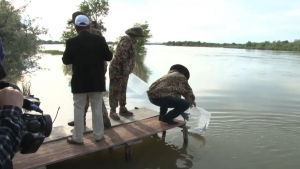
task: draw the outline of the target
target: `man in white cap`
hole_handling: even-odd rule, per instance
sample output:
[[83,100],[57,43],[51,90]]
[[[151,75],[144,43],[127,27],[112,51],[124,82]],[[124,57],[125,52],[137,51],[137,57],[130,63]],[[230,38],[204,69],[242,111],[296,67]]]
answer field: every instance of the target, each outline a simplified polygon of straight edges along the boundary
[[[104,125],[105,128],[107,128],[111,127],[111,123],[109,118],[108,115],[108,114],[104,101],[102,101],[102,110]],[[96,21],[92,21],[90,24],[90,32],[97,35],[102,36],[103,36]],[[75,20],[78,15],[85,15],[81,12],[79,11],[72,13],[72,19],[69,23],[69,24],[73,23],[75,26]],[[89,97],[87,96],[84,114],[84,121],[86,125],[86,116],[89,106]],[[108,71],[107,70],[107,62],[104,62],[104,72]],[[74,126],[74,121],[72,121],[67,124],[70,126]]]
[[73,136],[67,139],[68,143],[73,144],[83,144],[84,118],[84,109],[86,102],[86,97],[88,96],[91,103],[92,113],[93,131],[96,142],[100,141],[103,136],[104,130],[102,112],[102,102],[103,92],[106,91],[105,84],[104,62],[112,60],[112,54],[104,38],[96,35],[89,32],[89,19],[83,15],[78,15],[75,20],[75,28],[78,34],[77,36],[66,41],[66,48],[62,59],[64,64],[68,65],[72,63],[72,72],[73,70],[71,85],[74,103],[74,116],[75,124],[73,132]]

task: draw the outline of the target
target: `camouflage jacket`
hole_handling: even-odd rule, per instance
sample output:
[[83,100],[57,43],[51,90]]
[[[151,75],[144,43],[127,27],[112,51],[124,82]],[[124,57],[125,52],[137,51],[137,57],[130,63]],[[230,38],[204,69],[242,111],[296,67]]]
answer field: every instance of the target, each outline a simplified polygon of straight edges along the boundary
[[135,62],[136,52],[134,44],[135,46],[136,41],[132,39],[128,36],[123,36],[119,42],[116,49],[116,52],[111,62],[110,63],[110,69],[114,69],[116,71],[120,73],[122,73],[122,70],[123,66],[128,66],[129,68],[129,73],[132,73],[133,69],[135,65]]
[[[96,25],[92,25],[92,23],[89,31],[93,34],[97,34],[96,35],[102,36],[102,34],[100,30],[100,29],[97,28]],[[104,65],[105,73],[107,70],[107,63],[108,62],[104,61]]]
[[195,97],[191,88],[189,85],[187,80],[185,76],[176,71],[169,71],[168,74],[162,77],[153,83],[150,87],[148,92],[147,92],[149,97],[152,98],[174,97],[181,98],[182,95],[186,100],[190,102],[190,104],[194,103],[195,99]]
[[102,36],[102,34],[100,30],[94,27],[90,27],[90,32],[97,35]]

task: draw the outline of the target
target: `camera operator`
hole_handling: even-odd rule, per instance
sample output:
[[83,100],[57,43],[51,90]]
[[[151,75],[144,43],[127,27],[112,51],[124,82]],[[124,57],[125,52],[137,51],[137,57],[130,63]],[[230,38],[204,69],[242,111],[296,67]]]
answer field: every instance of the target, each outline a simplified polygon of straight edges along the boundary
[[22,137],[22,130],[23,126],[20,119],[22,114],[23,96],[21,92],[10,87],[0,90],[0,168],[13,168],[12,163],[12,159],[19,148]]

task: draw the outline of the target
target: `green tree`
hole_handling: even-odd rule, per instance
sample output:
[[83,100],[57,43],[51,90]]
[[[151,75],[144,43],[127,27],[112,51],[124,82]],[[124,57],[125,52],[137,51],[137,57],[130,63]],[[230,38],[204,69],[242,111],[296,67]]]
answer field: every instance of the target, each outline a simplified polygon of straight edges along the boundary
[[18,9],[17,9],[9,2],[5,0],[0,0],[0,37],[2,38],[4,49],[5,49],[6,57],[3,64],[6,72],[7,76],[5,80],[15,83],[17,81],[19,81],[22,75],[41,69],[37,61],[41,58],[37,54],[40,48],[41,41],[38,37],[39,35],[47,33],[47,30],[33,25],[36,20],[27,17],[22,19],[21,15],[25,10],[28,4],[26,4]]
[[82,2],[79,7],[79,10],[85,14],[85,15],[89,17],[89,19],[93,21],[97,21],[99,27],[102,32],[105,32],[106,30],[105,26],[104,28],[103,18],[107,16],[109,11],[109,5],[108,1],[102,0],[87,0],[83,2]]
[[[104,28],[103,18],[107,16],[109,12],[109,5],[108,1],[102,0],[86,0],[81,3],[80,2],[79,8],[78,10],[82,12],[92,21],[97,21],[99,27],[101,31],[101,32],[105,32],[106,30],[105,26]],[[74,24],[73,24],[69,22],[73,19],[69,19],[67,23],[67,25],[66,29],[63,33],[61,39],[61,41],[65,43],[67,39],[69,39],[76,36],[77,34],[76,30],[75,29]]]
[[251,40],[250,42],[249,40],[246,44],[247,49],[248,48],[251,48],[252,44]]

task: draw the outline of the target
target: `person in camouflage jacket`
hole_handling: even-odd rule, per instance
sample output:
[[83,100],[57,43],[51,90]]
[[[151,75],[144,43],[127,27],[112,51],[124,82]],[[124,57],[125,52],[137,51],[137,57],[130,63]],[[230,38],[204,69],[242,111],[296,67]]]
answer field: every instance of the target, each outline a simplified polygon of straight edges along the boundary
[[[108,113],[103,99],[102,106],[102,110],[104,126],[106,128],[111,127],[111,123],[109,117],[108,118]],[[102,36],[102,34],[100,30],[96,21],[92,21],[90,25],[90,32],[97,35]],[[85,112],[84,116],[85,120],[84,121],[86,125],[86,114],[88,110],[89,106],[89,98],[87,95],[86,101]],[[73,23],[75,22],[75,18],[79,15],[85,15],[81,12],[74,12],[72,16],[72,21],[69,23]],[[104,61],[104,71],[106,74],[107,70],[107,63],[108,62]],[[74,121],[72,121],[67,124],[70,126],[74,126]]]
[[[150,102],[155,105],[160,107],[160,113],[159,120],[165,122],[169,124],[179,124],[172,119],[185,114],[183,114],[189,107],[196,106],[195,101],[195,97],[191,88],[188,82],[190,75],[188,69],[182,65],[177,64],[172,66],[169,71],[167,75],[163,76],[152,84],[147,92]],[[174,109],[167,113],[169,107]],[[181,99],[182,95],[185,99]]]
[[117,45],[116,52],[109,66],[110,85],[109,90],[109,102],[111,110],[110,111],[110,117],[116,120],[121,120],[116,112],[116,108],[120,105],[119,114],[123,116],[131,116],[134,114],[126,109],[126,92],[128,79],[134,68],[135,64],[136,51],[134,46],[139,38],[144,37],[143,30],[139,27],[135,27],[128,29],[125,33],[129,36],[123,36]]

